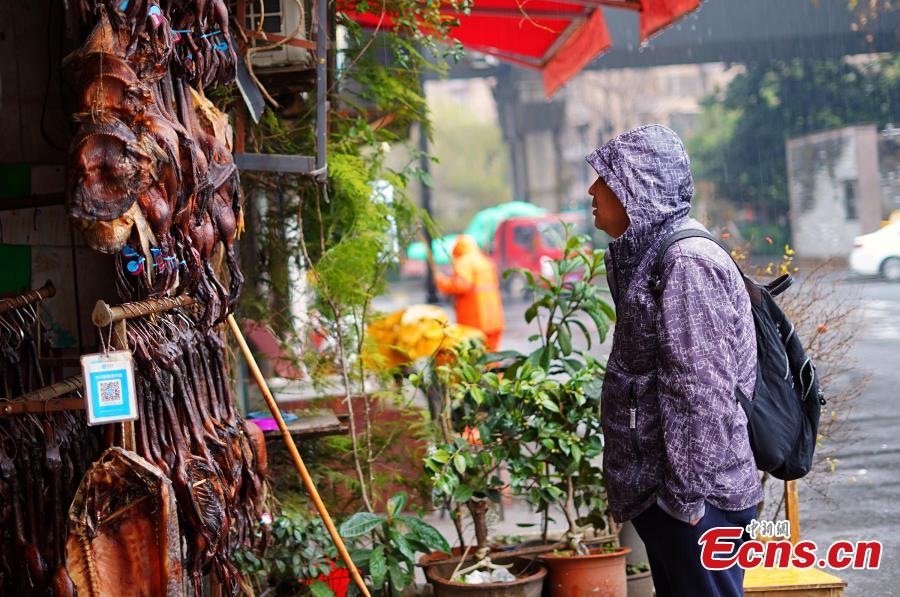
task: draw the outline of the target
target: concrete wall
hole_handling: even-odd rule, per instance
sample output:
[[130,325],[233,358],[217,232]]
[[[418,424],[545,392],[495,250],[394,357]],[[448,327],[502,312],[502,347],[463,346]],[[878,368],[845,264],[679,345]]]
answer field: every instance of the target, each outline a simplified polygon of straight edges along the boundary
[[848,256],[854,237],[877,229],[882,217],[880,180],[878,170],[878,135],[874,125],[858,125],[794,138],[787,141],[788,180],[790,199],[790,214],[794,247],[801,256],[819,258]]
[[881,183],[882,206],[885,217],[890,217],[896,213],[895,217],[900,217],[900,127],[890,126],[879,134],[878,148],[879,168]]

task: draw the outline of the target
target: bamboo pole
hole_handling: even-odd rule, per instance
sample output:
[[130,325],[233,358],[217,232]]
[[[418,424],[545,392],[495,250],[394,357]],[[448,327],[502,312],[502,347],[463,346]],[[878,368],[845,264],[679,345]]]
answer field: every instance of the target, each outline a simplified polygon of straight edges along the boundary
[[20,295],[9,298],[0,298],[0,313],[20,308],[33,303],[55,296],[56,290],[52,282],[48,280],[41,288],[34,290],[30,290]]
[[354,582],[364,596],[369,597],[370,594],[359,572],[353,562],[336,528],[298,451],[295,443],[282,417],[279,409],[270,391],[250,349],[233,315],[229,313],[227,320],[229,326],[241,349],[252,375],[281,431],[282,437],[307,490],[341,557],[348,569]]
[[784,486],[785,505],[786,517],[790,524],[790,540],[792,544],[796,545],[799,540],[800,534],[799,507],[799,499],[797,485],[796,481],[785,481]]
[[174,298],[166,297],[158,299],[148,299],[143,301],[112,306],[99,299],[92,313],[92,320],[95,326],[104,328],[123,320],[164,312],[177,308],[185,307],[194,304],[194,300],[188,295],[182,295]]
[[11,400],[0,399],[0,416],[15,415],[27,413],[45,413],[70,410],[85,410],[85,400],[81,398],[58,398],[83,389],[83,381],[81,376],[74,376]]

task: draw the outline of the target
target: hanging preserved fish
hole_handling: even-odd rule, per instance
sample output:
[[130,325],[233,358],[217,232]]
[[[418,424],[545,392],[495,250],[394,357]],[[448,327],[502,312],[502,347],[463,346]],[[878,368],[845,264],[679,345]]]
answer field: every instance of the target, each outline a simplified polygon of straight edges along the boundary
[[159,468],[133,453],[116,447],[108,449],[85,475],[69,511],[70,528],[66,548],[66,567],[79,596],[100,597],[109,595],[154,596],[178,596],[183,594],[178,517],[172,484]]

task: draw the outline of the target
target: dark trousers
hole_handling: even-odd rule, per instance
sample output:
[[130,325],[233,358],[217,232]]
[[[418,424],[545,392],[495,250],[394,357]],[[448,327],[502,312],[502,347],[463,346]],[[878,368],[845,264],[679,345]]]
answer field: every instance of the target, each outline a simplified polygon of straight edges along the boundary
[[[731,512],[721,510],[707,503],[705,516],[694,526],[673,518],[655,504],[631,521],[645,544],[657,597],[728,597],[743,596],[743,569],[736,565],[724,571],[709,571],[701,564],[699,539],[706,530],[716,527],[745,527],[755,517],[756,508],[752,507],[742,511]],[[746,532],[744,537],[735,544],[735,552],[746,537]]]

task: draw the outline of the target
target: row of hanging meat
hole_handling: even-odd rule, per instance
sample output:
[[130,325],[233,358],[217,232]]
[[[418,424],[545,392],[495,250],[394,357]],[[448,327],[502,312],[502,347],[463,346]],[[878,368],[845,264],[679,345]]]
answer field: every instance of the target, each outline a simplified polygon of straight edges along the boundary
[[[99,453],[98,435],[89,432],[83,413],[51,412],[0,418],[0,595],[46,594],[41,590],[58,584],[64,587],[71,584],[65,569],[65,550],[68,508],[84,473]],[[58,373],[43,364],[52,353],[47,327],[41,324],[40,303],[36,302],[16,309],[3,309],[0,318],[0,398],[8,400],[37,390],[58,380]]]
[[[88,428],[83,410],[52,411],[43,403],[28,414],[0,417],[0,595],[182,595],[186,583],[191,593],[201,594],[203,576],[211,575],[228,596],[238,593],[238,574],[231,562],[235,550],[251,547],[258,534],[265,497],[265,440],[258,428],[245,422],[235,408],[227,368],[225,343],[218,329],[203,326],[202,309],[191,307],[128,320],[127,341],[134,357],[139,409],[133,452],[107,445],[122,443],[122,429],[116,426]],[[0,313],[0,374],[4,405],[22,404],[21,393],[30,395],[57,380],[58,374],[43,364],[51,352],[46,330],[40,323],[39,304]]]
[[[185,588],[200,595],[204,576],[211,575],[226,594],[238,594],[238,575],[231,561],[234,551],[252,544],[265,499],[265,444],[259,429],[244,422],[234,405],[225,344],[219,323],[234,308],[242,282],[232,245],[241,225],[240,181],[231,151],[231,131],[227,117],[206,98],[205,89],[233,82],[237,63],[225,0],[78,0],[66,4],[70,23],[79,23],[85,35],[80,47],[65,58],[63,65],[75,83],[73,118],[76,125],[67,162],[67,213],[92,249],[116,255],[114,278],[122,302],[188,294],[195,299],[193,306],[128,320],[126,339],[134,360],[138,411],[133,452],[111,444],[122,445],[122,431],[87,427],[83,411],[40,412],[0,418],[0,595],[179,595]],[[22,311],[29,332],[0,352],[1,399],[11,399],[55,381],[40,360],[40,327]],[[17,321],[12,311],[0,318],[0,335]],[[226,273],[213,265],[221,247]]]
[[[92,248],[117,255],[117,284],[123,301],[190,292],[207,307],[206,318],[220,320],[235,303],[243,280],[231,247],[241,222],[240,182],[231,151],[231,130],[227,119],[203,94],[204,88],[233,82],[236,57],[228,25],[228,11],[222,0],[203,0],[159,3],[154,0],[113,0],[71,4],[80,22],[92,25],[82,46],[64,60],[66,67],[74,72],[77,94],[73,116],[78,126],[69,151],[67,174],[68,215]],[[218,279],[210,261],[219,242],[223,244],[228,273],[228,288]]]

